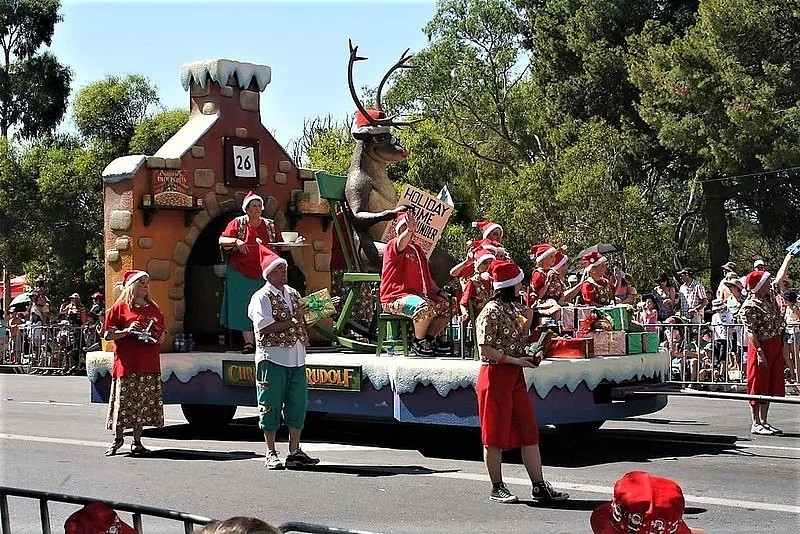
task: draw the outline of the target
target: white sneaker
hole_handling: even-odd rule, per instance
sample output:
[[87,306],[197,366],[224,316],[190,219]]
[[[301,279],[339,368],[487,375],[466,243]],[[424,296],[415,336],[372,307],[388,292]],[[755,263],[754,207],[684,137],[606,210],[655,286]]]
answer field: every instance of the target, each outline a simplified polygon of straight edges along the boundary
[[751,434],[764,435],[774,435],[773,431],[763,425],[759,424],[753,424],[751,427]]
[[269,451],[266,456],[265,467],[269,470],[280,470],[284,469],[284,465],[281,461],[276,451]]
[[765,428],[769,430],[774,434],[778,435],[779,434],[783,434],[782,430],[775,427],[766,422],[765,422],[761,425]]

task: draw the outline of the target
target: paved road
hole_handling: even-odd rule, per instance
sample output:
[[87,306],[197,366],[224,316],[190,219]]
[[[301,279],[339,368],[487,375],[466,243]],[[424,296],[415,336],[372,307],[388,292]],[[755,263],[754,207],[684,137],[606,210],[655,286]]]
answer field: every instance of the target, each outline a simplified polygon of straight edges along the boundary
[[[779,533],[800,531],[800,411],[795,405],[773,405],[770,421],[786,430],[785,437],[750,436],[746,406],[739,401],[673,398],[665,410],[649,416],[623,421],[609,421],[593,436],[566,436],[551,429],[541,432],[546,475],[557,488],[569,491],[573,499],[554,508],[531,504],[503,505],[487,501],[489,486],[480,457],[479,435],[474,431],[366,423],[310,421],[304,448],[324,461],[312,471],[266,472],[263,467],[263,446],[252,408],[241,408],[236,420],[224,433],[201,436],[186,424],[178,406],[166,407],[167,427],[145,431],[145,443],[155,451],[149,458],[102,457],[112,435],[104,430],[105,406],[89,404],[86,378],[0,375],[0,484],[138,503],[220,518],[236,515],[254,515],[275,523],[300,520],[385,533],[428,532],[442,533],[481,532],[587,533],[590,511],[610,498],[614,481],[627,470],[642,469],[676,479],[684,487],[689,524],[705,527],[709,533]],[[10,499],[14,533],[40,532],[35,503]],[[504,471],[506,482],[522,498],[530,491],[518,456],[510,455]],[[181,532],[179,525],[145,519],[146,532]],[[54,506],[53,525],[59,527],[74,506]]]

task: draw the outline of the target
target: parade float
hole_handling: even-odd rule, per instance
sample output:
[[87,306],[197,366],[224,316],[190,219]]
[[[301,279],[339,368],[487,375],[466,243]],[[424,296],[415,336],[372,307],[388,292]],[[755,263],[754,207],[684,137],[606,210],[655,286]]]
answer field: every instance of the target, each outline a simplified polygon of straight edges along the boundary
[[[480,363],[472,358],[416,358],[392,355],[396,342],[381,347],[375,325],[356,321],[356,301],[365,299],[374,308],[368,288],[381,275],[368,271],[386,229],[371,217],[403,202],[437,213],[440,227],[447,222],[443,208],[430,201],[431,196],[405,191],[400,200],[382,165],[375,165],[364,147],[357,147],[351,176],[341,178],[341,187],[331,193],[330,175],[299,168],[261,122],[260,95],[270,82],[271,70],[265,66],[220,59],[185,64],[180,70],[183,87],[189,92],[191,113],[188,122],[153,155],[132,155],[115,159],[103,171],[105,269],[106,293],[110,306],[119,294],[124,271],[141,268],[150,274],[150,293],[164,314],[167,334],[160,349],[164,404],[180,404],[191,425],[227,425],[239,406],[255,406],[253,356],[229,350],[237,341],[218,324],[224,274],[217,239],[228,222],[241,213],[241,200],[250,189],[265,199],[264,213],[282,231],[296,231],[306,239],[300,243],[283,243],[278,249],[296,268],[294,286],[305,295],[344,284],[346,294],[337,317],[323,319],[313,327],[307,365],[310,412],[343,417],[441,425],[478,426],[474,386]],[[657,393],[667,377],[669,358],[642,332],[625,332],[623,326],[615,332],[590,334],[576,349],[567,341],[537,368],[524,371],[540,424],[586,429],[599,427],[603,421],[656,412],[666,405],[666,397]],[[113,345],[106,344],[103,351],[89,352],[86,363],[92,402],[108,402]],[[353,93],[358,108],[383,128],[402,125],[365,110]],[[450,266],[439,267],[431,257],[433,273],[440,281]],[[352,93],[352,65],[360,59],[352,47],[349,70]],[[371,251],[360,260],[358,251],[359,242]],[[360,180],[360,194],[352,187],[351,180]],[[405,54],[393,69],[407,65]],[[347,262],[336,264],[343,251]],[[432,229],[421,234],[433,238]],[[398,144],[392,135],[386,141]]]

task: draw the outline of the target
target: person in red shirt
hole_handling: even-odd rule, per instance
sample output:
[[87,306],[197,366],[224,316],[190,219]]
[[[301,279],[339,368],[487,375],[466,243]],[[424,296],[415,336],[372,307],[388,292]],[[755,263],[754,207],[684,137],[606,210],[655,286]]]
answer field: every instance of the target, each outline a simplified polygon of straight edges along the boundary
[[132,456],[149,452],[141,443],[142,430],[144,426],[163,427],[163,402],[161,390],[160,344],[164,336],[164,317],[157,304],[149,298],[150,279],[147,272],[140,270],[126,271],[123,280],[123,289],[117,301],[107,312],[103,328],[103,339],[114,342],[111,391],[106,429],[115,431],[115,439],[105,453],[106,457],[114,455],[124,442],[123,433],[126,428],[133,428]]
[[255,340],[252,323],[247,315],[247,306],[253,294],[263,285],[258,248],[258,240],[266,246],[270,243],[275,243],[277,234],[274,222],[261,216],[264,204],[262,197],[250,190],[243,200],[242,207],[245,214],[232,220],[226,227],[219,239],[219,246],[232,252],[226,273],[220,318],[221,325],[229,329],[241,331],[244,339],[243,354],[251,354],[255,352]]
[[602,306],[612,304],[614,297],[614,286],[605,276],[607,269],[607,258],[596,252],[589,252],[582,258],[587,276],[581,286],[581,293],[584,305],[593,306]]
[[460,309],[463,323],[469,321],[469,306],[472,305],[472,310],[476,316],[482,309],[485,304],[494,294],[491,277],[488,271],[490,264],[495,259],[495,255],[486,249],[480,249],[474,252],[474,274],[468,279],[461,297],[459,301]]
[[416,232],[416,223],[412,211],[405,211],[397,214],[395,221],[396,236],[387,243],[383,258],[380,287],[380,302],[385,312],[412,318],[414,327],[413,351],[417,356],[450,355],[450,345],[434,341],[448,323],[449,302],[431,276],[425,251],[412,240]]

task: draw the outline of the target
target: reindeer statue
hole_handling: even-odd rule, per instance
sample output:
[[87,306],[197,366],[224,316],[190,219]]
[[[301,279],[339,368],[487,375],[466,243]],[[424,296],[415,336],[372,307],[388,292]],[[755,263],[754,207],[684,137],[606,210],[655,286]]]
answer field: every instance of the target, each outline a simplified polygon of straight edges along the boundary
[[389,128],[407,126],[419,121],[399,122],[385,115],[381,101],[381,96],[384,84],[398,68],[412,68],[409,62],[411,58],[408,48],[382,78],[376,93],[376,109],[366,110],[356,92],[353,79],[353,64],[368,58],[358,56],[358,48],[349,41],[350,55],[348,65],[348,82],[351,95],[357,108],[356,119],[352,129],[352,134],[357,143],[354,151],[345,186],[345,194],[354,217],[354,225],[357,236],[357,248],[364,257],[366,270],[380,272],[383,243],[379,242],[386,222],[392,220],[398,212],[406,210],[405,206],[396,206],[398,198],[394,186],[387,173],[387,164],[403,161],[409,154]]

